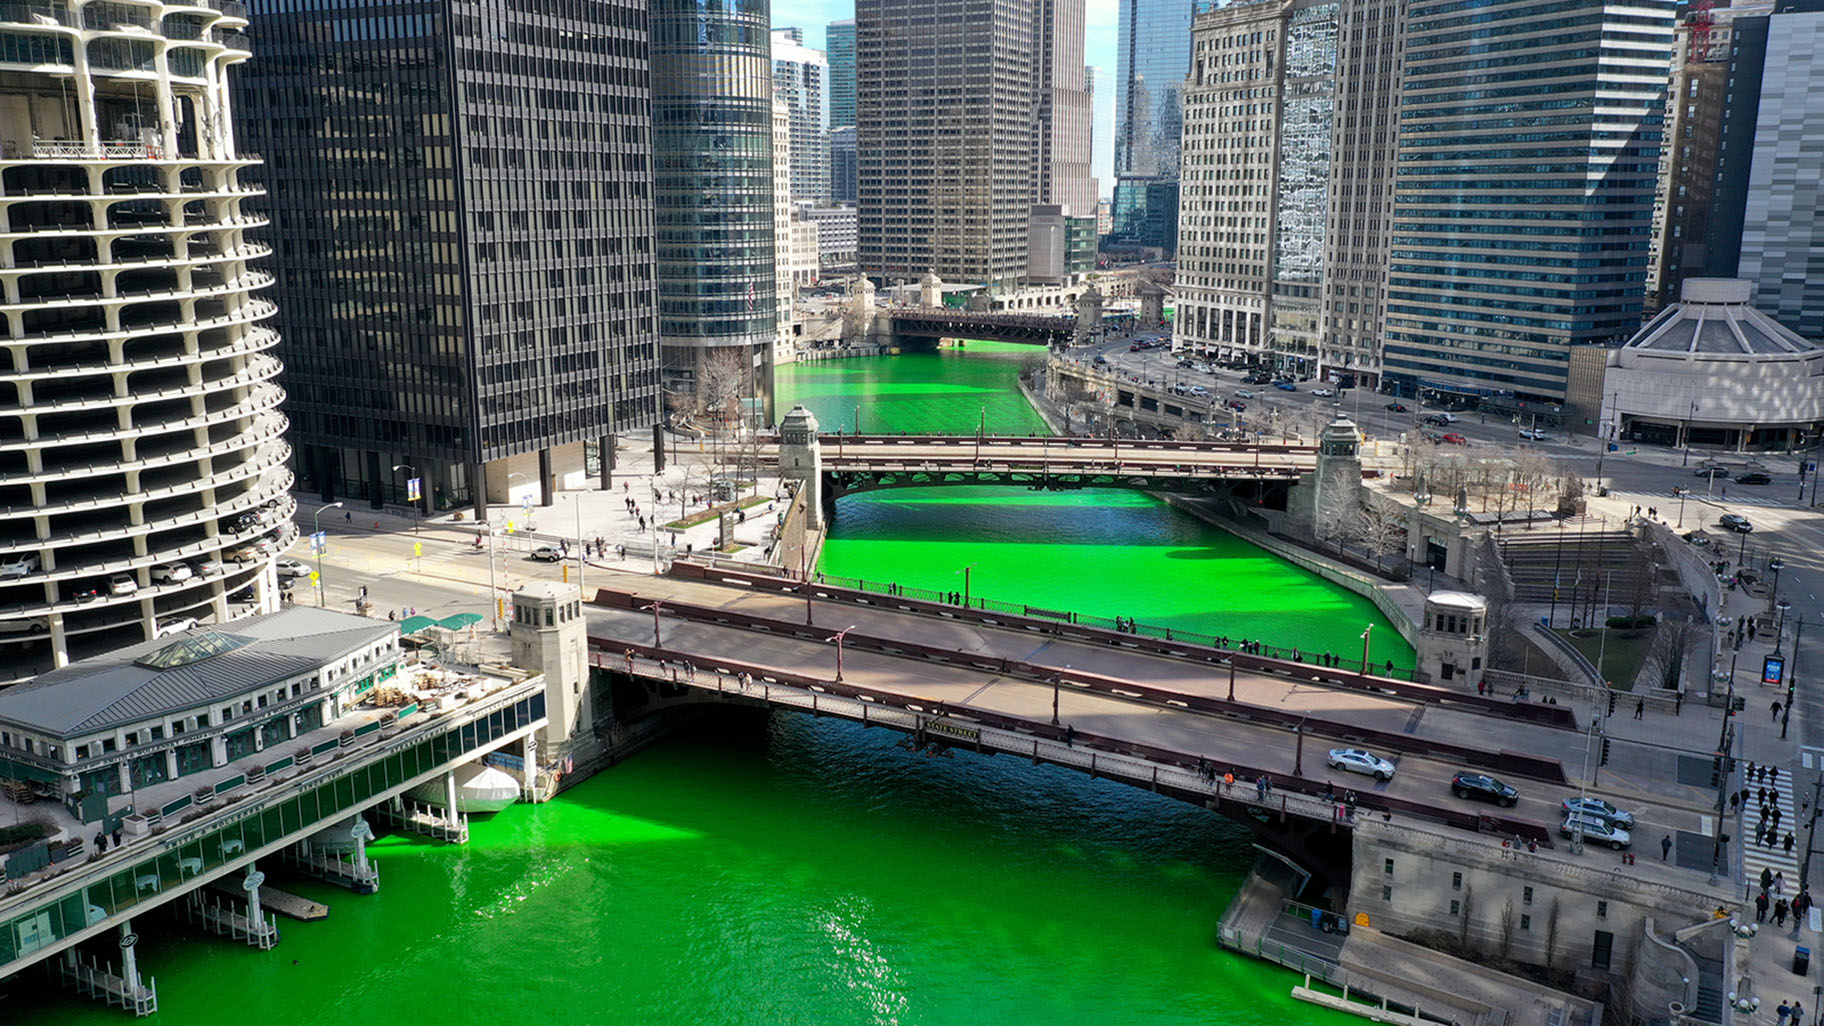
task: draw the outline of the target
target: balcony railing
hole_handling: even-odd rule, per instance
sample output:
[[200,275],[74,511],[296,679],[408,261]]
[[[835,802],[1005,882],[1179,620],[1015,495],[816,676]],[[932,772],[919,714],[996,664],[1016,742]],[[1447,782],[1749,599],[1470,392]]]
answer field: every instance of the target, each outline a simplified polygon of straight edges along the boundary
[[108,140],[97,145],[82,141],[55,140],[51,141],[33,140],[30,149],[30,156],[35,159],[162,159],[162,147],[131,140]]
[[21,2],[17,0],[0,0],[0,22],[9,22],[32,25],[76,27],[76,17],[62,3],[31,2]]

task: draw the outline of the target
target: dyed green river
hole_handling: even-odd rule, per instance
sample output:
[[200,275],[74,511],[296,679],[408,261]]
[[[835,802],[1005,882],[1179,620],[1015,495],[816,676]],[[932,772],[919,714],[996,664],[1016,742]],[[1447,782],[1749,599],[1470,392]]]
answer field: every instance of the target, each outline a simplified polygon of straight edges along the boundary
[[[1276,1026],[1359,1022],[1290,1001],[1293,975],[1219,950],[1214,925],[1252,860],[1246,833],[1200,810],[1121,785],[1005,758],[927,757],[898,748],[898,735],[827,720],[740,713],[672,739],[541,807],[517,806],[477,824],[466,848],[389,837],[375,847],[382,892],[370,897],[274,878],[333,907],[322,924],[284,922],[281,946],[262,954],[152,918],[140,921],[142,966],[160,988],[160,1022],[188,1026],[564,1023],[996,1026]],[[1063,495],[965,489],[869,493],[844,499],[824,569],[948,591],[971,562],[975,593],[1207,629],[1350,652],[1373,607],[1137,494],[1111,491]],[[985,346],[956,354],[840,361],[787,369],[784,395],[810,404],[829,428],[861,408],[862,430],[972,430],[986,406],[990,431],[1043,430],[1011,384],[1020,354]],[[57,995],[35,976],[0,984],[6,1023],[121,1023],[120,1014]],[[1389,627],[1375,632],[1376,651],[1410,660]]]

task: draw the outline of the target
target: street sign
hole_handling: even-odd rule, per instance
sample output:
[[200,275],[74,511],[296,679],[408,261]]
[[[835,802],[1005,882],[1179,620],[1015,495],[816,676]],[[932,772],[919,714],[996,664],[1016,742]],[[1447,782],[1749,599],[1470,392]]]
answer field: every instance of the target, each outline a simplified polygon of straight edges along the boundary
[[421,501],[422,497],[422,479],[418,477],[412,477],[406,482],[407,500],[414,503]]
[[414,556],[422,556],[423,547],[421,542],[414,542],[413,549]]
[[530,514],[533,503],[532,495],[528,494],[522,497],[522,507],[525,512]]
[[326,532],[322,531],[317,531],[310,536],[310,547],[313,554],[321,555],[326,549]]
[[1783,683],[1784,656],[1775,654],[1766,656],[1763,663],[1762,684],[1767,685],[1778,685]]
[[321,585],[319,574],[317,571],[311,571],[309,575],[309,581],[314,586],[320,587]]

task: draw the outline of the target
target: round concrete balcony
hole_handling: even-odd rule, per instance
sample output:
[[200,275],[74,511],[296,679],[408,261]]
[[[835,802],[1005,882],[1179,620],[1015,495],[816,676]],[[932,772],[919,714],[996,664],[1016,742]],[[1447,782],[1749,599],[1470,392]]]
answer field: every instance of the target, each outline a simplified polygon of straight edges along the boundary
[[[278,605],[272,562],[295,537],[292,499],[275,332],[260,323],[277,313],[259,294],[273,279],[249,264],[271,253],[246,232],[267,222],[241,205],[261,191],[238,177],[258,156],[235,152],[211,126],[232,124],[224,83],[231,67],[248,58],[246,7],[237,0],[34,0],[0,8],[0,32],[30,64],[0,59],[0,97],[24,97],[34,112],[29,130],[0,145],[0,666],[0,682],[153,635],[174,616],[220,621]],[[30,97],[65,96],[63,104],[37,105]]]

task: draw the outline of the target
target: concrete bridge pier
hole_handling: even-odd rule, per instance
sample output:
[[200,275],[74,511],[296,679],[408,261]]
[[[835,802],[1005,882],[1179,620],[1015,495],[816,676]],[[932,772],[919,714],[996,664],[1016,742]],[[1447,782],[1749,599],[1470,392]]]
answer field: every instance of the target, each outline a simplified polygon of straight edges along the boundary
[[781,479],[799,482],[800,490],[806,490],[804,506],[807,530],[820,531],[825,527],[824,479],[821,448],[818,438],[819,425],[813,414],[801,404],[788,411],[779,428],[778,468]]
[[97,958],[83,959],[76,947],[69,948],[62,960],[55,963],[55,974],[60,981],[81,995],[127,1011],[138,1017],[144,1017],[157,1012],[156,982],[142,980],[136,958],[137,937],[129,920],[121,922],[118,942],[122,955],[121,970],[116,974],[111,965]]

